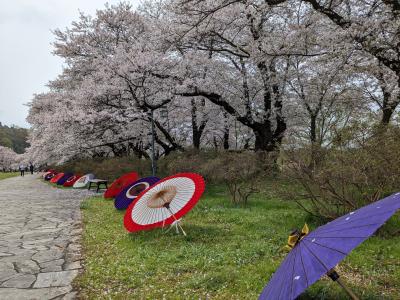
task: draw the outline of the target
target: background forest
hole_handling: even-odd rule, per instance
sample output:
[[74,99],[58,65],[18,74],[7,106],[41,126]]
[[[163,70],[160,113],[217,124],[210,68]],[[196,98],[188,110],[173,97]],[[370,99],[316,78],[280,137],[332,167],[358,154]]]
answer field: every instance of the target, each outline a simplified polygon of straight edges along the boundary
[[27,142],[28,135],[28,131],[27,129],[14,126],[9,127],[5,125],[2,125],[0,121],[0,146],[7,147],[19,154],[25,153],[25,149],[30,145]]

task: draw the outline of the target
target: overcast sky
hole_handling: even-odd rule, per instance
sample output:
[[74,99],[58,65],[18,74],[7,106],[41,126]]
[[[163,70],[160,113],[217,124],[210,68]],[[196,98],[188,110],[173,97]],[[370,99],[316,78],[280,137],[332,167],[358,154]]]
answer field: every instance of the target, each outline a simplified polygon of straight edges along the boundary
[[[7,125],[14,124],[23,127],[30,126],[25,120],[28,110],[25,104],[31,100],[34,93],[39,93],[47,90],[46,83],[57,76],[62,71],[62,59],[51,55],[54,38],[51,31],[57,28],[65,28],[78,18],[79,10],[92,15],[99,9],[103,8],[105,3],[116,4],[121,0],[17,0],[3,1],[0,10],[0,122]],[[139,0],[131,0],[131,4],[136,4]]]

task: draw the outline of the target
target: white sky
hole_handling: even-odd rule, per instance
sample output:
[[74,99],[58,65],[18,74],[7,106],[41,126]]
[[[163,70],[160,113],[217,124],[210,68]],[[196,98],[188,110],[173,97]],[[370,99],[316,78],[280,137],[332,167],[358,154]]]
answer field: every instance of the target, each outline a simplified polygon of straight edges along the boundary
[[[97,9],[103,8],[105,3],[116,4],[121,0],[17,0],[1,0],[0,5],[0,122],[7,125],[14,124],[23,127],[30,126],[25,120],[28,109],[24,104],[30,101],[34,93],[39,93],[47,90],[46,83],[57,76],[62,71],[62,59],[51,55],[54,38],[51,31],[57,28],[64,28],[70,25],[72,21],[77,20],[80,10],[88,14],[94,15]],[[131,3],[137,5],[138,0],[130,0]]]

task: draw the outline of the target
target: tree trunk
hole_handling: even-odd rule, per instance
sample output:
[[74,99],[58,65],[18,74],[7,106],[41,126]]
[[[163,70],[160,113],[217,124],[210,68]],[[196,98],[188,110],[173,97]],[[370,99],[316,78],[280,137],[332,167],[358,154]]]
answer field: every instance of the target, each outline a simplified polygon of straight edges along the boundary
[[[252,119],[252,117],[247,115],[243,116],[229,103],[223,99],[221,95],[211,92],[201,91],[196,88],[194,92],[179,93],[180,96],[201,96],[207,98],[213,103],[219,106],[227,113],[234,117],[237,121],[250,128],[255,135],[256,140],[255,145],[255,151],[266,151],[268,152],[277,150],[281,143],[287,126],[282,113],[282,101],[279,99],[275,99],[274,104],[276,127],[274,130],[270,119],[270,115],[266,116],[262,122],[258,122]],[[272,105],[269,102],[271,98],[270,93],[266,92],[265,98],[266,104],[266,112],[267,109],[271,110]]]
[[268,126],[258,126],[260,127],[256,129],[252,129],[255,135],[255,151],[268,151],[266,152],[274,151],[276,147],[275,147],[274,143],[270,143],[272,142],[272,134]]
[[383,125],[387,125],[389,124],[393,114],[395,110],[397,105],[396,106],[388,105],[384,107],[383,106],[382,113],[381,124]]
[[311,115],[310,118],[310,137],[311,143],[315,143],[317,138],[316,137],[316,122],[317,120],[316,115]]
[[286,129],[286,124],[279,126],[273,131],[272,131],[270,122],[268,120],[265,124],[259,123],[252,129],[255,136],[255,151],[264,151],[268,152],[277,151],[281,145],[284,133]]
[[223,139],[223,148],[226,150],[230,149],[229,148],[229,128],[227,129],[225,129]]
[[378,78],[382,82],[381,87],[383,94],[382,113],[381,124],[383,125],[387,125],[389,124],[393,114],[395,110],[399,103],[399,101],[397,101],[391,102],[392,93],[388,91],[382,78],[383,78],[383,74],[380,75],[382,76]]
[[224,125],[223,143],[223,148],[226,150],[230,149],[229,148],[229,120],[228,115],[225,111],[224,114],[225,120]]
[[193,147],[196,149],[200,149],[201,136],[201,132],[199,132],[197,124],[197,108],[195,104],[195,101],[192,97],[191,102],[191,115],[192,129],[193,143]]
[[314,170],[320,163],[322,161],[321,152],[321,142],[317,142],[317,118],[318,112],[316,113],[310,113],[310,136],[311,148],[309,168],[310,170]]
[[196,149],[200,149],[201,136],[197,130],[195,129],[193,129],[193,147]]
[[[192,98],[191,101],[191,113],[192,133],[192,139],[193,147],[196,149],[200,149],[201,139],[204,129],[206,125],[207,121],[203,119],[200,123],[200,125],[198,124],[197,117],[197,108],[196,103],[194,98]],[[204,106],[205,102],[204,97],[201,101],[201,105]]]

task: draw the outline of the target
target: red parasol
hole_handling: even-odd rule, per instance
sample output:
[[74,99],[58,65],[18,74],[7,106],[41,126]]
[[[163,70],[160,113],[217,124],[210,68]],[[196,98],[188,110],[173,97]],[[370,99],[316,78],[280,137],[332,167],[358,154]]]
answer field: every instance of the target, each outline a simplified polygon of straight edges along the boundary
[[61,179],[64,175],[64,173],[59,173],[56,175],[51,179],[50,180],[51,183],[57,183],[57,181]]
[[132,172],[124,175],[115,180],[111,185],[105,192],[104,194],[104,198],[113,198],[117,196],[124,188],[138,180],[138,175],[136,172]]
[[82,176],[82,174],[76,174],[68,178],[64,184],[62,185],[65,187],[72,187],[77,180],[79,180]]

